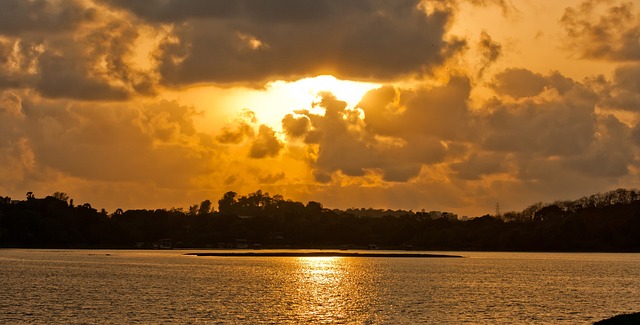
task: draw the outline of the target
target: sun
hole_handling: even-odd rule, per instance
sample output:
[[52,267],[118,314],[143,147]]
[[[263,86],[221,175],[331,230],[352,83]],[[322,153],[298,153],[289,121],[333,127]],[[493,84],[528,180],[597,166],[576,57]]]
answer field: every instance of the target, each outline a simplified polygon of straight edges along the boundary
[[237,101],[238,107],[247,108],[255,112],[258,120],[276,129],[280,129],[282,119],[285,115],[301,109],[311,109],[314,102],[318,100],[319,93],[330,92],[339,99],[345,101],[348,107],[355,107],[367,91],[380,87],[380,84],[347,80],[341,80],[329,75],[315,76],[287,82],[280,80],[269,82],[264,89],[247,91]]
[[330,75],[322,75],[314,77],[301,79],[293,82],[288,82],[278,81],[270,83],[269,87],[276,91],[281,91],[285,97],[289,97],[292,99],[309,102],[317,98],[318,94],[322,92],[329,92],[333,94],[339,99],[347,102],[348,106],[355,106],[366,92],[381,85],[378,84],[338,79]]

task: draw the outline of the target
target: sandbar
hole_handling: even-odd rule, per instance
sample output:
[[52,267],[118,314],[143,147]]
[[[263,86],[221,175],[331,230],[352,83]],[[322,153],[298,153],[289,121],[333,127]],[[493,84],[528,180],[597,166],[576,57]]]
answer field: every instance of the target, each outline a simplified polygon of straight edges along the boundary
[[187,253],[184,255],[201,256],[228,257],[369,257],[400,258],[462,258],[462,256],[456,255],[423,253],[379,252],[381,253],[370,252],[339,252],[333,251],[311,252],[273,252],[263,251],[257,252],[253,251],[249,252],[199,252]]

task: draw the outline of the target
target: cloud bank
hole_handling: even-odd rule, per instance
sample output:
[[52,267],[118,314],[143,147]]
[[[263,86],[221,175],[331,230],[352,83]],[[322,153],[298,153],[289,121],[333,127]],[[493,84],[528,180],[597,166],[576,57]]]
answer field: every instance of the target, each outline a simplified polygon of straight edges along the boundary
[[[142,1],[104,0],[42,1],[15,1],[0,3],[0,173],[0,193],[20,197],[25,191],[65,192],[110,208],[185,206],[205,198],[214,199],[228,189],[246,193],[261,188],[300,200],[314,200],[338,207],[365,206],[462,211],[473,215],[491,210],[497,200],[514,210],[534,201],[570,198],[638,184],[638,147],[640,143],[640,12],[635,3],[619,1],[587,1],[564,9],[553,21],[567,57],[606,65],[607,69],[579,81],[562,70],[542,70],[509,62],[518,50],[517,38],[479,29],[456,35],[452,29],[465,6],[497,9],[510,24],[527,15],[520,1],[394,1],[372,0],[339,1],[317,0],[236,1],[164,0]],[[215,88],[217,92],[268,92],[271,80],[292,81],[328,73],[340,79],[380,83],[357,103],[350,104],[330,92],[321,93],[305,107],[269,108],[280,124],[272,125],[259,120],[253,106],[229,107],[229,103],[213,95],[202,101],[189,100],[189,90]]]

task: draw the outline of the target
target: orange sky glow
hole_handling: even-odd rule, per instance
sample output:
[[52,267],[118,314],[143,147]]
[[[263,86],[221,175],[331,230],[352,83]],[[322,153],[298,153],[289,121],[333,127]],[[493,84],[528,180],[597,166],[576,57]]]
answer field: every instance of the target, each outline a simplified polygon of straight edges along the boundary
[[493,213],[497,202],[503,211],[519,211],[534,203],[577,198],[622,187],[635,188],[640,184],[640,5],[639,1],[435,0],[278,0],[274,1],[104,0],[34,1],[12,0],[0,3],[0,194],[21,200],[29,190],[39,197],[65,191],[77,203],[89,202],[95,207],[108,209],[187,207],[207,199],[215,202],[228,190],[243,195],[258,190],[298,201],[319,201],[329,208],[355,207],[447,211],[472,217]]

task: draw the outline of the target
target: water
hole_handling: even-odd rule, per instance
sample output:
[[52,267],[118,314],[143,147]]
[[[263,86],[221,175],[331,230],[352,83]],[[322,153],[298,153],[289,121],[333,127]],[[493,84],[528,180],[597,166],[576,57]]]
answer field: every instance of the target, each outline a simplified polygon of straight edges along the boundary
[[384,324],[501,323],[570,324],[589,323],[618,314],[640,311],[640,254],[560,253],[454,253],[467,257],[462,259],[419,259],[413,258],[313,257],[305,258],[283,257],[202,257],[181,255],[189,251],[52,250],[10,250],[0,250],[0,324],[155,323],[276,324],[327,323]]

